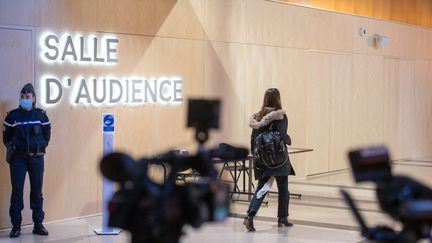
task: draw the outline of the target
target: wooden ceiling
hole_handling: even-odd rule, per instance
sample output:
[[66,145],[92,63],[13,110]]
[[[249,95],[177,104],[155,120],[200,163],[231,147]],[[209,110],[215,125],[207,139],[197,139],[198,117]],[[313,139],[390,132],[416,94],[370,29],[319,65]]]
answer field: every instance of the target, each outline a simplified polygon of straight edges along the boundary
[[350,13],[358,15],[371,17],[380,19],[389,20],[406,23],[428,27],[432,27],[432,0],[281,0],[279,1],[295,4],[331,10],[339,12]]

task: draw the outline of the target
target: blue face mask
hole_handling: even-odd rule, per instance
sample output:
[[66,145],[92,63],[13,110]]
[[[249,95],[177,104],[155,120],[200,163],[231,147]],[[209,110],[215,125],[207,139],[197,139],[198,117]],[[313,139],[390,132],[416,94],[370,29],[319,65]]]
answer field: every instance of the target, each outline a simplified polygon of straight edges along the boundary
[[21,108],[23,108],[25,110],[30,111],[32,108],[32,103],[33,103],[31,99],[20,99],[20,104]]

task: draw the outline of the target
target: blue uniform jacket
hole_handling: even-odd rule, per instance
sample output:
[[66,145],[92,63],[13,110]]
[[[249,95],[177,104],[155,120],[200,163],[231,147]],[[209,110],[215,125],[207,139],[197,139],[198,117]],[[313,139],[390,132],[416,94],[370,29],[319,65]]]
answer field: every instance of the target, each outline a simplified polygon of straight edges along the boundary
[[18,108],[9,112],[4,120],[3,133],[3,142],[7,147],[14,146],[17,152],[28,153],[45,153],[45,150],[50,140],[51,130],[51,125],[45,111],[38,108],[34,108],[30,111],[26,111],[20,108]]

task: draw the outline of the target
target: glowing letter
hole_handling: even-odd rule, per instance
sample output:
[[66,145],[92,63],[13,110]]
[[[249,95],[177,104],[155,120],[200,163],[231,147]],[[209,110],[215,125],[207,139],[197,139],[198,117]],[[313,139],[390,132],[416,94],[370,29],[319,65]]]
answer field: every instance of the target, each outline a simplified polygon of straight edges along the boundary
[[[91,102],[91,99],[89,93],[85,80],[86,79],[82,79],[80,85],[78,93],[76,98],[74,102],[74,103],[78,104],[81,98],[82,98],[86,99],[88,104],[92,103]],[[84,93],[81,92],[84,90]]]
[[91,61],[91,58],[89,57],[85,57],[84,54],[85,48],[84,48],[85,46],[84,41],[84,37],[80,37],[80,47],[81,45],[80,52],[80,61]]
[[145,102],[148,102],[148,94],[150,94],[154,103],[155,102],[157,101],[157,95],[156,97],[157,91],[157,85],[156,80],[153,80],[154,88],[152,92],[152,90],[149,83],[150,82],[149,80],[145,80],[145,89],[144,94],[145,92]]
[[[55,45],[59,43],[59,40],[57,36],[53,35],[48,35],[45,39],[45,46],[49,49],[54,51],[54,55],[51,56],[48,51],[44,54],[47,59],[52,61],[57,59],[59,55],[59,51],[57,47]],[[53,45],[50,44],[50,40],[53,39],[55,42],[55,44]]]
[[[46,91],[46,95],[45,99],[47,104],[53,104],[58,103],[62,96],[62,87],[60,82],[56,79],[52,78],[48,78],[47,80],[46,78],[46,88],[45,86]],[[51,84],[55,84],[56,85],[58,90],[57,97],[53,98],[51,98]]]
[[[107,62],[111,62],[116,63],[118,62],[117,55],[117,48],[115,48],[111,47],[111,44],[118,44],[118,39],[107,39]],[[115,55],[115,57],[110,57],[112,52],[113,56]]]
[[[65,60],[66,55],[72,55],[74,61],[77,61],[77,57],[74,45],[73,44],[72,37],[70,36],[68,36],[66,40],[65,46],[63,51],[62,60]],[[70,46],[71,50],[69,52],[69,48]]]
[[174,97],[173,101],[176,102],[181,102],[183,101],[183,97],[182,99],[181,94],[183,82],[182,80],[176,80],[172,81],[174,82]]
[[171,84],[169,80],[165,80],[160,83],[159,93],[160,91],[160,99],[165,102],[169,102],[170,101],[172,97],[170,96],[165,97],[164,94],[164,93],[168,93],[164,88],[163,86],[166,84],[167,85],[171,85]]
[[[120,81],[119,81],[115,79],[110,79],[110,97],[109,102],[111,103],[115,103],[119,102],[122,96],[123,89],[121,84]],[[116,84],[118,88],[119,92],[119,93],[118,97],[114,98],[114,84]]]
[[137,89],[136,84],[140,83],[143,81],[141,80],[131,80],[132,82],[132,88],[131,86],[132,92],[132,98],[131,102],[142,102],[142,99],[136,97],[136,94],[140,92],[140,91],[141,90]]
[[104,58],[97,57],[98,50],[97,45],[98,47],[98,39],[95,37],[93,38],[94,42],[94,47],[93,45],[94,51],[94,58],[93,60],[97,62],[103,62],[105,61]]
[[102,81],[103,85],[102,92],[103,93],[102,98],[98,98],[97,95],[98,88],[97,79],[93,79],[93,86],[94,100],[98,103],[103,103],[106,97],[106,81],[104,78]]

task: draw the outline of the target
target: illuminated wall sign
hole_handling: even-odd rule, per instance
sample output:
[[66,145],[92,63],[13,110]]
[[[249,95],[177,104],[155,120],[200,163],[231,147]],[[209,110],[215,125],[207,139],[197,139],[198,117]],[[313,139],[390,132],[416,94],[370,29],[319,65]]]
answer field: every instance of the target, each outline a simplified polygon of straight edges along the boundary
[[60,102],[67,95],[65,91],[68,91],[69,100],[71,104],[75,106],[80,104],[98,106],[103,104],[109,106],[113,106],[119,104],[135,106],[144,105],[149,103],[170,104],[178,104],[183,101],[182,94],[182,89],[183,81],[178,78],[145,79],[143,78],[121,79],[113,77],[91,78],[84,78],[80,77],[75,80],[68,78],[61,80],[54,76],[45,75],[41,80],[41,88],[43,91],[41,95],[42,104],[46,107],[52,106]]
[[118,48],[119,40],[113,36],[106,36],[102,37],[65,34],[59,36],[53,33],[46,32],[42,35],[40,39],[41,52],[40,57],[45,63],[62,63],[67,62],[71,63],[99,65],[99,64],[114,65],[118,63]]
[[[95,106],[104,105],[111,106],[119,104],[134,106],[143,105],[147,103],[170,104],[178,104],[183,101],[182,94],[183,80],[177,77],[167,78],[163,77],[150,79],[135,77],[119,78],[110,76],[104,77],[74,77],[55,75],[43,75],[40,80],[41,96],[41,102],[44,107],[51,107],[66,100],[73,106],[80,105],[91,105]],[[60,35],[50,32],[46,32],[40,36],[40,57],[43,62],[47,64],[68,65],[78,64],[81,65],[116,65],[119,63],[118,54],[119,41],[114,35],[106,35],[101,37],[94,35],[86,36],[79,34],[64,34]]]

